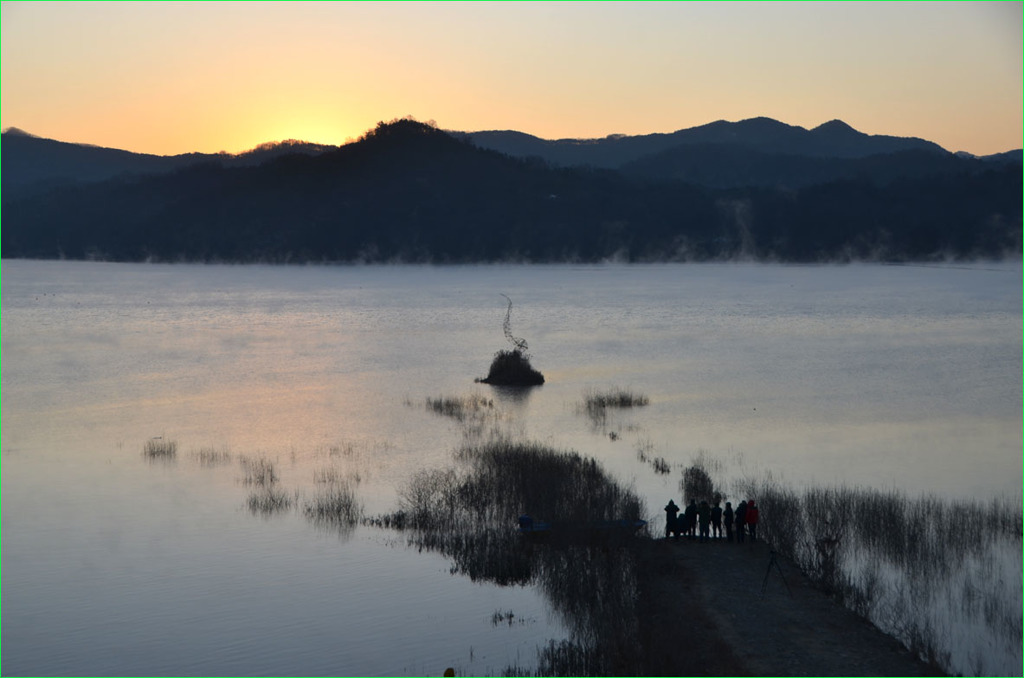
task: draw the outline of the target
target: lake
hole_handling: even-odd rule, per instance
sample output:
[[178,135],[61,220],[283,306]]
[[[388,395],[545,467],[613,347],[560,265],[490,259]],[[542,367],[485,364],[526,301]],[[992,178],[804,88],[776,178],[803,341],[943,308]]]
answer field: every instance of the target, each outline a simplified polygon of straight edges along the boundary
[[[746,263],[669,265],[301,266],[160,265],[6,260],[2,272],[2,644],[5,675],[440,675],[449,665],[465,676],[535,665],[538,646],[569,637],[569,623],[536,586],[499,586],[462,577],[442,555],[409,546],[403,533],[372,526],[327,530],[296,509],[265,514],[249,510],[245,462],[272,462],[280,485],[301,507],[327,474],[350,482],[367,517],[395,511],[410,478],[423,469],[452,467],[465,427],[426,408],[426,398],[480,396],[494,402],[491,424],[515,436],[590,455],[646,501],[654,530],[669,497],[679,502],[681,470],[699,456],[716,460],[724,487],[745,474],[769,472],[794,484],[845,484],[972,499],[1021,496],[1021,263],[784,266]],[[548,381],[524,393],[479,385],[495,352],[509,347],[502,330],[507,303],[512,298],[511,327]],[[651,403],[594,420],[580,407],[586,393],[613,387],[644,394]],[[156,462],[141,453],[153,439],[178,445],[174,459]]]

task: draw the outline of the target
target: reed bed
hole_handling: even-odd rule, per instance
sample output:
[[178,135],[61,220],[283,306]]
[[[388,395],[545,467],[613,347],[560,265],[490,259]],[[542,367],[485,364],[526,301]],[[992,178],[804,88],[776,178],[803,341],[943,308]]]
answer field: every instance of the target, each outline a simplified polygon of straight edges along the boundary
[[649,438],[644,437],[638,440],[636,444],[637,459],[644,464],[649,464],[657,475],[667,475],[671,473],[672,466],[664,457],[658,456],[653,456],[654,445]]
[[340,443],[328,446],[326,449],[327,456],[332,457],[351,457],[355,456],[357,452],[355,443],[350,442]]
[[358,486],[362,481],[362,475],[357,471],[346,471],[335,466],[328,466],[316,469],[313,471],[313,481],[317,484],[336,484],[340,483],[351,482]]
[[979,502],[930,496],[910,497],[901,491],[850,487],[812,487],[799,491],[768,476],[741,481],[738,488],[744,497],[754,497],[762,509],[759,530],[778,552],[788,557],[833,596],[903,642],[925,660],[944,671],[962,675],[1019,675],[1021,663],[1022,610],[1022,512],[1020,502],[1006,499]]
[[247,507],[253,514],[268,515],[291,510],[295,504],[298,495],[291,495],[276,486],[259,486],[251,492],[247,498]]
[[144,445],[142,453],[144,458],[151,461],[168,461],[176,459],[177,451],[177,442],[173,440],[158,437],[147,440]]
[[478,394],[462,397],[456,397],[440,396],[436,398],[426,397],[426,406],[427,410],[442,416],[450,417],[460,422],[472,417],[478,418],[494,414],[494,404],[493,400]]
[[626,389],[614,387],[605,390],[587,389],[584,393],[583,401],[577,405],[577,411],[587,416],[595,426],[602,426],[606,423],[609,409],[624,409],[647,406],[650,402],[648,396]]
[[588,409],[624,408],[641,407],[649,404],[649,398],[645,395],[637,393],[626,389],[613,388],[602,391],[591,389],[584,393],[584,406]]
[[305,516],[319,526],[331,529],[345,533],[350,532],[358,525],[362,518],[362,507],[352,486],[346,482],[331,482],[319,488],[305,504],[303,510]]
[[[439,551],[452,561],[451,572],[504,585],[538,583],[573,634],[572,641],[548,647],[541,657],[542,674],[578,675],[577,668],[586,667],[585,673],[612,675],[643,663],[638,655],[636,560],[632,537],[621,535],[584,536],[570,526],[603,520],[640,519],[647,513],[644,504],[632,491],[615,483],[596,461],[576,453],[496,434],[484,439],[467,441],[455,453],[458,468],[427,469],[415,475],[400,493],[398,511],[367,520],[371,524],[405,531],[412,546]],[[540,544],[519,536],[514,529],[516,518],[525,512],[556,527]]]
[[270,487],[280,479],[276,472],[274,463],[264,457],[260,456],[258,457],[242,457],[239,461],[244,473],[242,481],[244,485],[254,485],[262,487]]
[[[316,457],[360,459],[368,455],[376,455],[393,449],[393,444],[386,440],[346,440],[332,443],[328,445],[320,445],[313,449]],[[405,404],[412,406],[412,402],[407,400]]]
[[202,467],[214,467],[226,465],[232,462],[232,457],[231,453],[225,450],[219,450],[212,448],[200,448],[199,450],[191,452],[190,456],[199,463]]
[[530,623],[535,620],[528,619],[517,615],[511,610],[506,611],[499,609],[492,614],[491,623],[493,627],[504,625],[511,627],[515,625],[524,625]]
[[289,511],[294,507],[298,497],[298,493],[290,494],[278,486],[280,478],[277,473],[273,462],[262,456],[249,457],[244,456],[237,459],[244,473],[241,483],[251,488],[246,501],[247,508],[254,514],[266,516],[276,513]]
[[667,475],[671,473],[671,466],[667,460],[662,457],[656,457],[651,460],[651,466],[655,473],[659,475]]
[[619,519],[636,520],[642,518],[646,507],[632,490],[621,487],[607,476],[599,463],[574,451],[559,451],[540,444],[518,441],[498,434],[481,443],[464,445],[456,454],[457,459],[470,465],[472,471],[459,488],[460,497],[487,519],[505,521],[511,516],[528,513],[536,518],[554,523],[563,522],[568,523]]

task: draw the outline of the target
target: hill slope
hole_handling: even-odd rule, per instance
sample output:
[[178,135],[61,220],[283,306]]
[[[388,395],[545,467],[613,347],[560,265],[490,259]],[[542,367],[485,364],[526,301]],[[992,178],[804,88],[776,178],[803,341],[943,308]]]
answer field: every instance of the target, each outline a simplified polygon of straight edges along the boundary
[[100,181],[124,175],[142,175],[165,174],[196,164],[211,163],[227,166],[243,166],[259,164],[281,155],[293,153],[315,155],[337,147],[293,141],[265,144],[245,153],[235,155],[224,153],[212,154],[192,153],[169,156],[136,153],[117,149],[65,142],[36,137],[16,129],[9,129],[0,136],[3,165],[3,192],[8,195],[21,195],[40,192],[62,184]]

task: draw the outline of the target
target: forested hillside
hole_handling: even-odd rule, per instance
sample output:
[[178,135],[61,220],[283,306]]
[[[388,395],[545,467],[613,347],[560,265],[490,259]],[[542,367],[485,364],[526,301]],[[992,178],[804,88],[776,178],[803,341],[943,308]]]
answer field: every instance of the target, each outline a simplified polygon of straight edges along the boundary
[[29,195],[4,196],[2,208],[2,257],[97,258],[128,261],[337,262],[364,261],[452,262],[513,261],[677,261],[742,257],[788,261],[870,259],[895,260],[1021,256],[1021,165],[1000,163],[938,173],[896,173],[882,181],[855,171],[845,178],[790,187],[765,185],[714,187],[634,166],[631,171],[554,166],[538,158],[513,158],[409,119],[380,124],[358,141],[333,149],[279,155],[257,165],[237,166],[210,161],[152,175],[124,175],[90,183],[67,183]]

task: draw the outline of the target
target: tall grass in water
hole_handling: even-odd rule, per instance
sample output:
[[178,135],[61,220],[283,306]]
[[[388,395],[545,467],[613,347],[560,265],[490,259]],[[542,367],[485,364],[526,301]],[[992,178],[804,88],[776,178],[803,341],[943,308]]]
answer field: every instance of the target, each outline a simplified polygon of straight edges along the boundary
[[650,464],[654,472],[659,475],[666,475],[671,473],[672,465],[663,457],[656,457],[652,456],[654,446],[649,438],[643,438],[637,442],[636,447],[638,460],[643,463]]
[[278,483],[279,479],[273,463],[264,457],[240,457],[239,462],[244,474],[242,483],[251,488],[247,500],[247,506],[252,513],[267,516],[278,512],[290,510],[294,506],[297,496],[289,494],[279,487]]
[[290,494],[275,485],[257,487],[247,496],[247,506],[252,513],[266,515],[289,510],[295,505],[296,494]]
[[585,391],[583,400],[579,409],[596,423],[603,423],[607,417],[607,409],[612,408],[625,408],[642,407],[649,404],[649,398],[645,395],[625,389],[615,388],[604,390],[589,389]]
[[555,646],[542,659],[542,666],[557,666],[560,674],[569,666],[587,666],[587,673],[613,675],[642,665],[637,638],[636,587],[636,555],[627,537],[590,538],[577,535],[562,540],[556,528],[541,545],[522,538],[515,531],[516,518],[524,512],[559,527],[610,519],[637,520],[647,512],[641,500],[630,490],[619,487],[594,460],[571,451],[559,451],[542,445],[497,435],[467,443],[455,453],[461,467],[423,470],[401,490],[398,511],[372,519],[370,523],[406,530],[411,545],[440,552],[452,560],[451,572],[504,585],[537,582],[572,632],[573,643]]
[[219,450],[212,448],[202,448],[191,453],[191,457],[197,461],[204,467],[214,467],[228,464],[232,461],[232,457],[231,453],[225,450]]
[[314,470],[313,477],[314,483],[321,484],[331,484],[344,483],[350,481],[357,485],[362,482],[362,475],[357,471],[346,471],[335,466],[328,466]]
[[965,675],[1019,675],[1021,665],[1022,607],[1022,512],[1020,502],[1001,499],[983,503],[928,496],[913,498],[900,491],[842,487],[794,489],[768,476],[741,482],[739,490],[746,497],[754,497],[761,509],[759,530],[774,548],[791,559],[835,597],[901,641],[927,661],[947,672]]
[[494,404],[493,400],[480,395],[473,395],[464,397],[449,397],[441,396],[437,398],[426,397],[426,406],[428,410],[440,415],[450,417],[461,422],[470,417],[481,417],[494,412]]
[[170,461],[176,459],[177,451],[177,442],[173,440],[168,440],[161,437],[148,439],[144,445],[142,454],[147,460],[154,461]]
[[247,485],[254,485],[264,487],[271,486],[279,480],[273,462],[263,457],[242,457],[240,461],[244,474],[243,483]]
[[357,499],[356,494],[352,486],[346,482],[327,482],[317,489],[313,496],[306,501],[303,510],[306,517],[320,527],[346,534],[353,531],[362,518],[362,506]]
[[608,477],[598,462],[573,451],[558,451],[540,444],[517,441],[500,435],[481,443],[465,445],[457,453],[456,458],[469,464],[471,471],[460,487],[461,497],[479,517],[493,522],[506,523],[510,518],[525,512],[556,525],[619,519],[636,520],[642,518],[645,511],[643,503],[631,490],[623,488]]

